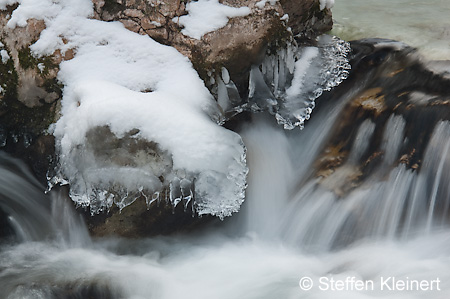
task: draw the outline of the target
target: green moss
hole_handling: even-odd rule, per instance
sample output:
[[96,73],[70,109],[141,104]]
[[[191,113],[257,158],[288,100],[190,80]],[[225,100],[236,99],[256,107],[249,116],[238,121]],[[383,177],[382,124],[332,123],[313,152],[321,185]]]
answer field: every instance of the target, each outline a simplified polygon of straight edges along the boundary
[[[45,131],[51,123],[55,121],[55,104],[51,104],[43,103],[40,107],[28,108],[18,100],[18,75],[14,65],[13,59],[9,59],[6,63],[0,63],[0,85],[3,90],[0,102],[0,126],[9,132],[20,133],[29,132],[38,135]],[[61,96],[61,86],[56,81],[56,79],[49,79],[44,83],[44,88],[48,91],[54,91]],[[28,57],[22,63],[29,63],[36,66],[43,60]],[[27,51],[22,51],[23,56]]]
[[42,106],[31,108],[27,107],[15,98],[4,98],[2,102],[2,112],[6,112],[0,116],[0,125],[8,131],[19,133],[29,132],[39,136],[48,129],[49,125],[55,121],[55,104],[43,104]]
[[56,78],[51,78],[53,79],[47,79],[44,81],[43,88],[44,88],[46,92],[50,93],[54,92],[58,94],[59,97],[63,96],[62,95],[63,84],[59,82]]
[[[0,61],[0,84],[2,91],[3,99],[0,105],[0,111],[4,111],[4,100],[11,98],[17,98],[18,75],[15,69],[13,59],[9,59],[5,64]],[[9,49],[6,46],[5,49],[11,57]],[[1,39],[0,41],[5,44]]]
[[47,76],[49,71],[49,69],[57,67],[55,66],[57,65],[53,62],[51,57],[47,56],[42,57],[38,58],[34,57],[29,48],[30,47],[24,47],[18,51],[19,65],[24,69],[38,69],[38,65],[41,64],[44,66],[42,73],[43,76]]

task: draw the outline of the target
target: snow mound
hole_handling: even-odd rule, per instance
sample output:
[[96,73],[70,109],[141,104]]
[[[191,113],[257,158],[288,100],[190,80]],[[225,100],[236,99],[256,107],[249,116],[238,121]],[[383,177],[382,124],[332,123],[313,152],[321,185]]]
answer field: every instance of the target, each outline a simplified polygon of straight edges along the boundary
[[[114,203],[121,209],[132,203],[139,195],[145,195],[150,206],[152,200],[168,199],[174,206],[183,201],[187,207],[190,202],[198,215],[211,214],[223,218],[238,210],[244,199],[247,169],[245,158],[245,148],[239,135],[217,125],[222,116],[215,101],[193,68],[189,60],[171,47],[161,45],[147,36],[142,36],[127,30],[119,22],[105,22],[89,19],[93,12],[91,0],[36,1],[22,0],[9,21],[8,26],[24,26],[29,18],[44,19],[46,26],[38,41],[30,47],[34,55],[48,55],[59,49],[63,52],[73,48],[77,54],[72,60],[61,62],[58,78],[64,84],[61,117],[51,130],[56,139],[59,162],[53,182],[67,182],[71,185],[70,196],[77,204],[90,207],[93,214],[110,208]],[[11,4],[12,0],[0,0],[0,7]]]
[[242,7],[238,8],[232,7],[226,5],[220,4],[218,0],[200,0],[195,2],[189,2],[186,6],[186,10],[188,11],[188,15],[182,16],[173,20],[183,26],[184,28],[181,32],[185,35],[200,40],[202,36],[208,33],[219,29],[225,26],[228,22],[229,18],[246,16],[250,14],[250,9],[247,7]]

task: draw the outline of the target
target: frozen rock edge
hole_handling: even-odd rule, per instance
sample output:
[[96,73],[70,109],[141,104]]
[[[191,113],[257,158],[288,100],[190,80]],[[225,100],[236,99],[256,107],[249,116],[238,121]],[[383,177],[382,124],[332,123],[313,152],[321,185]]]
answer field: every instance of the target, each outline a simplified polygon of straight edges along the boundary
[[[229,131],[230,142],[224,141],[224,151],[219,147],[212,149],[211,156],[216,158],[219,163],[212,163],[210,168],[199,171],[178,168],[174,166],[173,155],[158,144],[143,138],[140,130],[133,130],[118,138],[107,126],[91,128],[87,133],[85,142],[71,149],[69,154],[59,161],[56,175],[49,179],[50,185],[61,184],[70,184],[70,196],[77,205],[90,209],[92,215],[109,210],[114,204],[121,210],[131,204],[140,197],[144,197],[148,208],[153,204],[168,203],[174,208],[179,204],[183,205],[185,211],[189,210],[198,215],[210,214],[222,219],[239,210],[245,196],[247,170],[245,155],[245,148],[239,136]],[[226,155],[227,147],[232,147],[237,156],[231,157]]]
[[267,111],[275,116],[278,123],[286,129],[291,130],[297,127],[303,129],[305,123],[310,117],[315,105],[315,100],[321,96],[324,91],[329,91],[347,78],[351,67],[347,57],[350,51],[350,44],[333,36],[323,35],[318,37],[316,46],[299,46],[293,42],[273,53],[268,52],[261,64],[253,66],[250,72],[248,99],[239,98],[237,89],[233,82],[229,80],[226,70],[217,80],[218,84],[217,92],[218,101],[228,118],[244,111],[258,112]]

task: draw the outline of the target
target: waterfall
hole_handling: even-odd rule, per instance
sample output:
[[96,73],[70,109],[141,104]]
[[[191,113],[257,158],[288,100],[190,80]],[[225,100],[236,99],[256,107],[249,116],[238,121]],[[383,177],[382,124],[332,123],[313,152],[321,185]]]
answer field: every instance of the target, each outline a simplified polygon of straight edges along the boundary
[[247,195],[247,229],[257,232],[261,235],[277,236],[282,240],[300,247],[315,250],[329,250],[339,246],[345,246],[354,241],[362,238],[385,239],[407,238],[422,232],[428,232],[447,226],[450,195],[448,185],[450,169],[449,158],[450,122],[442,121],[437,124],[425,153],[422,168],[418,171],[408,169],[402,164],[396,166],[395,162],[399,157],[399,150],[403,142],[405,120],[400,116],[391,116],[386,124],[381,147],[384,151],[384,156],[377,170],[359,186],[343,197],[337,190],[345,183],[348,176],[356,175],[355,165],[368,148],[371,136],[374,132],[375,126],[369,119],[360,125],[347,162],[329,177],[321,179],[310,175],[311,163],[317,156],[320,143],[335,124],[336,120],[332,115],[339,112],[339,105],[328,111],[315,115],[311,125],[304,132],[287,134],[267,124],[267,120],[259,119],[241,133],[249,149],[249,189]]
[[44,196],[42,189],[37,181],[31,174],[24,164],[18,160],[12,159],[4,153],[0,153],[0,209],[6,213],[9,224],[21,241],[29,241],[43,239],[47,235],[51,233],[52,225],[49,221],[51,215],[48,197]]
[[[90,240],[83,224],[73,211],[65,190],[46,196],[21,162],[2,154],[3,180],[13,193],[2,187],[2,209],[17,220],[13,227],[19,236],[34,236],[16,244],[0,245],[0,297],[9,299],[28,298],[176,298],[183,296],[190,298],[335,298],[336,294],[357,298],[444,298],[448,292],[448,284],[439,285],[441,291],[410,293],[366,290],[358,291],[346,289],[340,293],[320,291],[317,287],[308,292],[299,289],[298,280],[306,276],[317,283],[323,277],[342,279],[349,277],[373,282],[374,290],[380,289],[379,277],[394,277],[398,279],[448,281],[450,234],[444,231],[449,205],[449,143],[450,121],[439,121],[435,127],[425,153],[422,168],[414,171],[392,161],[402,143],[383,137],[381,146],[386,152],[377,170],[359,186],[345,195],[338,196],[333,188],[350,172],[368,149],[367,144],[377,129],[372,121],[364,121],[359,127],[348,159],[335,178],[322,179],[314,176],[313,165],[345,105],[347,96],[339,101],[320,110],[303,131],[283,131],[270,116],[259,115],[240,132],[248,148],[250,173],[247,198],[242,211],[224,224],[224,228],[192,235],[135,240],[116,239]],[[391,116],[382,135],[403,139],[405,123],[401,116]]]
[[81,218],[74,213],[72,205],[67,196],[62,189],[52,191],[48,194],[44,193],[45,188],[36,180],[24,163],[19,160],[12,158],[4,153],[0,152],[0,208],[6,215],[6,222],[17,238],[19,242],[25,242],[49,240],[56,240],[69,246],[80,246],[90,242],[90,239],[86,228]]
[[[450,121],[445,109],[448,98],[445,76],[434,73],[417,62],[408,64],[414,52],[405,45],[384,40],[365,40],[356,45],[352,63],[356,68],[344,84],[328,93],[349,75],[347,57],[349,43],[325,36],[318,40],[318,47],[288,48],[267,56],[249,71],[248,97],[241,98],[225,67],[217,78],[218,101],[226,115],[231,118],[244,111],[251,117],[235,126],[235,133],[210,121],[217,111],[201,110],[168,131],[158,130],[184,116],[184,109],[173,111],[183,96],[168,97],[161,115],[156,111],[149,117],[150,106],[138,106],[143,120],[162,120],[141,131],[122,127],[122,119],[129,120],[131,112],[115,120],[115,130],[100,122],[97,127],[76,134],[81,119],[74,115],[59,124],[61,142],[72,136],[75,140],[66,144],[65,171],[73,180],[64,181],[64,176],[53,176],[57,183],[69,183],[76,191],[55,186],[48,194],[22,162],[0,152],[0,235],[0,298],[12,299],[111,298],[148,299],[193,298],[197,299],[346,298],[392,298],[397,299],[446,298],[450,297],[450,240],[449,223],[450,197]],[[181,203],[189,218],[197,208],[197,215],[210,214],[225,220],[188,233],[139,239],[91,238],[81,214],[106,210],[114,204],[114,196],[103,191],[111,186],[121,195],[115,203],[120,211],[143,196],[149,209],[164,197],[174,206]],[[102,96],[121,90],[126,96],[143,98],[135,105],[148,104],[148,95],[115,87],[90,82],[88,90],[73,88],[73,100],[84,94],[95,105]],[[361,281],[367,288],[348,287],[328,292],[319,287],[332,280],[343,282]],[[149,139],[135,137],[156,132],[178,152],[176,156]],[[416,281],[428,285],[426,290],[390,290],[395,279],[410,287]],[[98,115],[83,103],[72,108],[89,112],[89,119],[98,120]],[[145,195],[145,183],[149,190],[167,187],[165,194]],[[212,98],[193,71],[189,68],[207,99]],[[101,118],[107,123],[116,116],[113,108]],[[173,63],[167,79],[178,73],[179,64]],[[79,196],[77,211],[69,196]],[[173,85],[164,83],[165,92],[172,94]],[[133,154],[116,144],[131,146]],[[129,190],[117,183],[117,174]],[[437,80],[426,86],[422,79]],[[403,78],[414,81],[401,85]],[[189,163],[193,171],[186,173]],[[194,120],[202,120],[197,127]]]

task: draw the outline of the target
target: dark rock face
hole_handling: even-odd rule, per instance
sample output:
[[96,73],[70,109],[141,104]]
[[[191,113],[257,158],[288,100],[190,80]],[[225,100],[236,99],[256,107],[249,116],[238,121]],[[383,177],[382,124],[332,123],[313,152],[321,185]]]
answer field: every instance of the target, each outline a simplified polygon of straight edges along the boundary
[[174,208],[168,203],[164,201],[158,204],[156,202],[149,207],[143,198],[139,198],[132,204],[121,211],[115,206],[107,213],[91,216],[89,212],[85,212],[85,219],[91,234],[98,237],[115,235],[130,238],[138,238],[144,236],[167,235],[179,232],[187,232],[199,227],[219,221],[216,217],[208,215],[199,218],[192,213],[190,208],[186,212],[181,204]]
[[331,11],[327,9],[320,10],[319,5],[319,1],[303,1],[281,0],[280,3],[284,10],[289,16],[288,26],[292,28],[293,34],[308,38],[313,38],[318,35],[316,34],[321,32],[323,33],[331,30],[333,25]]
[[[377,170],[385,153],[382,145],[384,132],[393,124],[392,119],[399,116],[403,119],[405,124],[402,136],[398,136],[403,142],[393,164],[405,164],[409,169],[420,170],[427,146],[437,123],[442,120],[450,120],[450,82],[448,75],[450,68],[445,68],[446,63],[426,62],[417,54],[414,49],[398,42],[374,39],[356,41],[352,42],[353,56],[351,61],[352,67],[349,78],[331,92],[322,96],[319,100],[317,109],[330,101],[336,101],[342,97],[347,97],[346,104],[339,118],[341,120],[335,128],[321,155],[316,162],[316,175],[325,179],[334,174],[339,174],[345,176],[340,186],[334,186],[337,194],[344,195],[358,185]],[[350,171],[342,171],[350,157],[351,148],[357,136],[358,129],[365,120],[370,120],[375,126],[368,150],[360,159],[357,166]],[[435,66],[440,64],[441,68]]]
[[45,27],[44,21],[29,20],[26,27],[19,27],[12,29],[7,26],[10,14],[15,7],[10,7],[5,11],[0,11],[0,39],[1,45],[0,49],[3,53],[0,63],[0,148],[27,161],[43,183],[45,179],[45,175],[54,151],[54,145],[53,138],[44,134],[50,124],[56,120],[62,93],[61,86],[56,79],[60,62],[65,59],[69,59],[69,53],[64,57],[58,52],[46,57],[34,57],[31,52],[29,46],[38,39],[41,32]]
[[4,212],[1,209],[0,212],[0,240],[2,240],[6,238],[11,238],[14,234],[14,232],[10,225],[10,224],[7,219],[8,215]]

